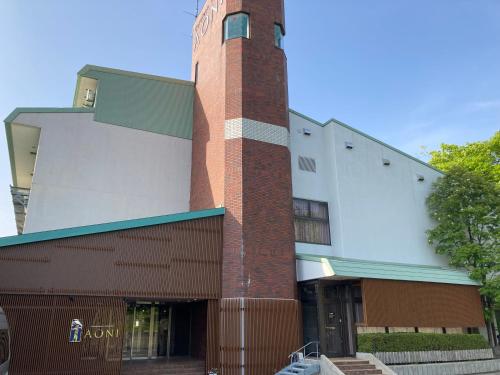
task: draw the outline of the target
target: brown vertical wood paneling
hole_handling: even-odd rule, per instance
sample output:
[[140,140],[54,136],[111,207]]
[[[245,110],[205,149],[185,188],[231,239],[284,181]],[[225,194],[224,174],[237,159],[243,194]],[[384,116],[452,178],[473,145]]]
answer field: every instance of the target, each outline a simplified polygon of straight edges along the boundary
[[212,369],[217,369],[220,367],[219,356],[220,349],[219,347],[220,323],[219,325],[220,311],[220,300],[209,300],[207,306],[207,341],[206,364],[206,369],[207,373]]
[[241,372],[241,352],[242,348],[241,337],[241,320],[242,316],[241,311],[241,299],[235,299],[222,299],[220,303],[221,304],[220,311],[220,365],[222,370],[225,375],[239,375]]
[[367,326],[378,327],[478,327],[485,325],[478,288],[473,286],[416,282],[410,282],[386,280],[364,279],[362,284],[363,290],[363,300],[365,312],[365,321]]
[[[3,308],[9,322],[11,334],[11,349],[12,353],[9,374],[15,375],[44,374],[119,374],[121,368],[122,344],[125,315],[125,303],[119,298],[44,296],[12,295],[0,295],[0,304]],[[118,337],[97,339],[83,338],[81,343],[70,343],[69,338],[72,319],[79,319],[84,324],[83,333],[92,326],[104,326],[113,325],[113,329],[118,330]]]
[[299,347],[299,339],[300,326],[298,301],[294,300],[264,299],[237,299],[222,299],[221,304],[221,367],[225,374],[232,375],[237,375],[241,373],[241,367],[244,366],[246,373],[253,374],[272,375],[288,363],[288,355]]
[[0,248],[0,294],[44,294],[113,296],[151,298],[177,298],[215,299],[220,298],[222,251],[222,216],[200,219],[84,236]]

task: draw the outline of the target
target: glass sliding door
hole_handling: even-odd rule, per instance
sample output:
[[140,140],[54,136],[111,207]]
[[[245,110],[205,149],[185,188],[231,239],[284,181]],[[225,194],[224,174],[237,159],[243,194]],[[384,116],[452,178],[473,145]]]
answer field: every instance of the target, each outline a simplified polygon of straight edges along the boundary
[[123,350],[123,359],[151,359],[160,356],[166,356],[168,352],[169,308],[162,304],[147,302],[139,302],[134,304],[130,304],[127,309],[126,323]]
[[141,359],[149,357],[149,350],[151,329],[151,325],[153,309],[151,304],[137,304],[135,307],[135,313],[133,329],[131,356],[132,359]]

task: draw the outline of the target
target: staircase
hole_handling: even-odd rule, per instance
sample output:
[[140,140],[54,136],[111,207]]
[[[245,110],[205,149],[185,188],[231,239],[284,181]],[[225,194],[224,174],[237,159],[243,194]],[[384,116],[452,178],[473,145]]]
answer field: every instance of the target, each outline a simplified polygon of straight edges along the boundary
[[279,372],[274,375],[315,375],[320,373],[320,368],[319,364],[306,362],[300,361],[302,362],[295,362],[283,369]]
[[164,360],[160,359],[156,360],[148,360],[126,361],[122,362],[122,367],[121,374],[124,375],[206,375],[205,366],[205,361],[198,360],[185,358],[187,359],[178,359]]
[[366,360],[348,359],[340,359],[334,358],[330,359],[336,367],[340,370],[346,375],[362,375],[383,374],[382,370],[376,369],[375,365],[370,364],[370,362]]
[[[291,364],[278,372],[274,375],[315,375],[320,374],[321,369],[318,361],[320,356],[319,349],[319,341],[313,341],[308,343],[294,352],[292,352],[287,358],[291,361]],[[315,356],[316,361],[309,360]]]

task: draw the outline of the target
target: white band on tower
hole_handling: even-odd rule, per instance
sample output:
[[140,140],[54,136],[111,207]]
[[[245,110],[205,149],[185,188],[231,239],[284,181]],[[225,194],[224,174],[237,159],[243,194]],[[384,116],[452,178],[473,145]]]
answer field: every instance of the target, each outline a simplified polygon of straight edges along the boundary
[[235,118],[237,119],[225,120],[225,140],[230,139],[245,138],[282,146],[289,147],[289,140],[290,138],[288,129],[284,127],[244,118]]

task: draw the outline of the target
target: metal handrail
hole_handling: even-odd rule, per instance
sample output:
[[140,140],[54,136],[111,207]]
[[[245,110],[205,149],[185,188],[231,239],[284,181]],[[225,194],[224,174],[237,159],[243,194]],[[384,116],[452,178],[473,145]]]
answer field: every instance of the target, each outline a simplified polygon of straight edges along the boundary
[[[320,357],[319,346],[319,341],[313,341],[306,344],[302,347],[291,353],[288,357],[289,359],[290,357],[290,363],[293,363],[294,356],[297,354],[302,353],[303,355],[303,359],[301,360],[304,360],[310,356],[314,355],[317,359]],[[314,344],[316,345],[316,351],[310,353],[306,355],[306,348]]]

